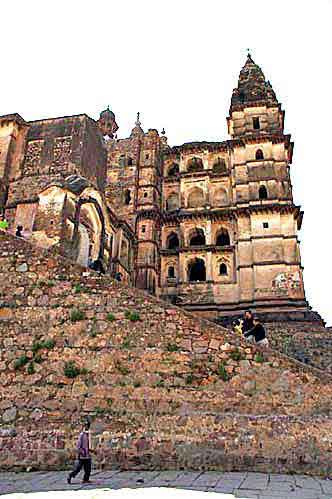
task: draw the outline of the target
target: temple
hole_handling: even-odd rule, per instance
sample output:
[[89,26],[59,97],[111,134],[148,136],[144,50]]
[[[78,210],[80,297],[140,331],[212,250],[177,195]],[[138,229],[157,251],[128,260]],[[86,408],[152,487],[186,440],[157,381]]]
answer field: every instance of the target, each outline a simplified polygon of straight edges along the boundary
[[225,323],[229,322],[249,308],[268,320],[285,320],[322,322],[320,316],[312,311],[305,298],[298,234],[303,216],[300,206],[294,205],[290,175],[293,147],[290,135],[284,133],[284,112],[271,85],[249,53],[240,74],[237,87],[233,90],[227,123],[230,139],[218,142],[189,142],[179,146],[169,147],[164,130],[160,133],[152,128],[145,132],[138,114],[129,138],[117,138],[118,127],[114,113],[108,107],[96,122],[86,114],[27,122],[18,114],[0,116],[0,209],[13,233],[22,225],[24,238],[40,246],[57,248],[60,253],[84,266],[91,266],[97,262],[104,272],[206,317]]

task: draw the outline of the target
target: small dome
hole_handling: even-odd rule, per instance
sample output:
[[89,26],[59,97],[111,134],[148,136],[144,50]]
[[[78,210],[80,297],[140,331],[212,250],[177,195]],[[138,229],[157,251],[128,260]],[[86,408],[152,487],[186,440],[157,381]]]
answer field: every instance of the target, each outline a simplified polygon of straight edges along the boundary
[[102,111],[100,114],[100,118],[103,119],[111,120],[115,120],[115,114],[109,109],[109,105],[106,110]]

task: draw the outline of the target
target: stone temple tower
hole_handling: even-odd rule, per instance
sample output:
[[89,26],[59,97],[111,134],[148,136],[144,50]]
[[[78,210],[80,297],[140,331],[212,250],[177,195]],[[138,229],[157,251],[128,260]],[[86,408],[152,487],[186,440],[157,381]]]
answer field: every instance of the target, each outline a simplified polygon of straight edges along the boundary
[[228,128],[231,139],[234,199],[237,209],[237,242],[238,274],[240,295],[239,300],[244,306],[248,305],[263,310],[282,310],[297,315],[308,314],[308,307],[305,297],[297,232],[301,227],[303,212],[294,204],[290,176],[293,146],[289,135],[284,134],[284,114],[269,81],[265,80],[263,72],[248,53],[246,62],[240,73],[237,87],[233,91],[228,122]]

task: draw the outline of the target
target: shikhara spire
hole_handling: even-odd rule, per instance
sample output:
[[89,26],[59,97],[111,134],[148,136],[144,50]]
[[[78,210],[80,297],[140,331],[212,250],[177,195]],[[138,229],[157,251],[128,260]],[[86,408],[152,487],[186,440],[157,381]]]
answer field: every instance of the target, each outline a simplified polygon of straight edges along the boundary
[[137,112],[137,116],[135,124],[135,126],[132,130],[131,132],[131,136],[135,136],[144,135],[144,132],[141,126],[140,116],[140,112]]
[[245,107],[246,105],[251,106],[255,104],[278,105],[278,102],[275,94],[269,81],[266,81],[264,74],[260,67],[253,60],[249,51],[248,52],[245,64],[241,70],[239,75],[238,86],[233,91],[231,102],[231,110]]

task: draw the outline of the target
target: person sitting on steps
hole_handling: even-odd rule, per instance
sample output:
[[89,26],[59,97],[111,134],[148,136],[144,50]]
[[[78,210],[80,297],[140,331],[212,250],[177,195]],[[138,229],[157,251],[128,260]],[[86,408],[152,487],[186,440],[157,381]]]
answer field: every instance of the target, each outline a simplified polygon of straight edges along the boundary
[[23,227],[22,225],[18,225],[16,229],[16,234],[15,232],[16,237],[20,237],[23,238]]
[[254,325],[253,320],[253,315],[251,311],[252,310],[246,310],[244,314],[243,322],[242,325],[242,329],[243,333],[244,333],[253,328]]
[[265,329],[256,316],[253,320],[253,327],[244,333],[244,336],[249,339],[253,339],[257,345],[265,347],[269,346],[268,338],[267,340]]

